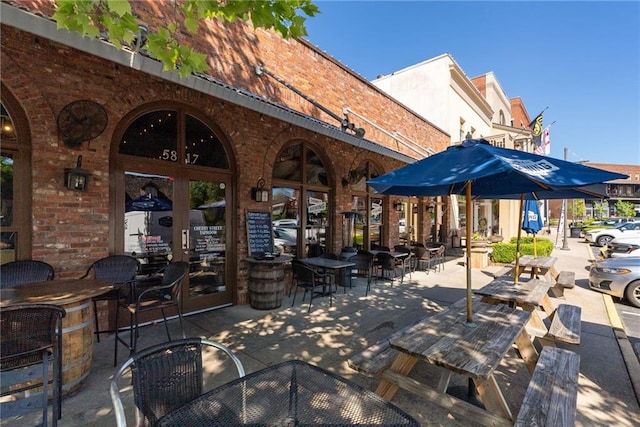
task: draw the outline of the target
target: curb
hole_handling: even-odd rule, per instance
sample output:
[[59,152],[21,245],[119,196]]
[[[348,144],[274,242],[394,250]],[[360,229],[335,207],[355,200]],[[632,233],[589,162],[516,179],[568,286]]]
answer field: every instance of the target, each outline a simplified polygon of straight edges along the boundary
[[[635,394],[636,399],[640,405],[640,361],[633,348],[626,334],[623,322],[618,313],[611,296],[607,294],[602,294],[603,300],[609,321],[612,328],[622,356]],[[595,260],[592,251],[588,249],[589,260]]]
[[618,315],[617,310],[614,305],[611,296],[604,294],[603,298],[608,317],[621,352],[635,394],[636,399],[640,405],[640,362],[625,332],[623,323]]

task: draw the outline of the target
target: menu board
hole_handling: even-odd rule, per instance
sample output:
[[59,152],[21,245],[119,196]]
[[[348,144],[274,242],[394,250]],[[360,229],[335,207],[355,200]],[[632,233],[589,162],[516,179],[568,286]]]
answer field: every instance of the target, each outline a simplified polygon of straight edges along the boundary
[[255,211],[246,210],[246,215],[249,255],[252,256],[261,256],[265,253],[272,253],[273,249],[273,234],[272,227],[271,212]]

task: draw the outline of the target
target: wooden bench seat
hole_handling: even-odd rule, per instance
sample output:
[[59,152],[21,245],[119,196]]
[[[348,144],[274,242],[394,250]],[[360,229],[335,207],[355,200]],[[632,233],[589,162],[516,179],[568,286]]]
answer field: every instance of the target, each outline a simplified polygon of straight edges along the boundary
[[372,376],[377,376],[390,367],[397,355],[398,351],[390,347],[389,340],[384,340],[369,347],[360,353],[356,354],[348,360],[348,365],[353,369],[361,373]]
[[551,324],[546,335],[540,338],[543,345],[555,345],[555,342],[563,342],[571,344],[580,344],[581,326],[581,307],[565,304],[560,304],[554,312],[552,316]]
[[564,288],[573,288],[575,285],[575,272],[569,271],[561,271],[555,278],[556,282],[554,286],[550,290],[554,296],[559,298],[564,297]]
[[503,267],[497,271],[493,273],[493,278],[498,278],[504,276],[509,276],[513,277],[514,267],[516,267],[512,264],[510,264]]
[[518,427],[541,426],[573,426],[575,422],[580,362],[580,356],[572,351],[551,347],[544,347],[541,353],[528,387],[520,410],[514,425]]

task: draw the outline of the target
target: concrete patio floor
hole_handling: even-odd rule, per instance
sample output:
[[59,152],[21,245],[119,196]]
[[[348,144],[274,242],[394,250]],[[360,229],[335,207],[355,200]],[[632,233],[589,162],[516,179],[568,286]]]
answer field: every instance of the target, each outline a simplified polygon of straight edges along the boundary
[[[235,306],[185,317],[186,335],[204,337],[224,343],[235,352],[249,372],[289,359],[302,359],[350,379],[370,390],[375,390],[378,381],[353,371],[347,364],[349,357],[419,318],[442,309],[465,296],[465,269],[462,258],[449,256],[442,272],[415,272],[410,279],[407,275],[403,284],[382,281],[372,284],[372,293],[365,298],[365,283],[359,280],[354,288],[343,294],[340,287],[331,309],[328,298],[316,298],[309,314],[300,294],[291,308],[291,299],[285,296],[282,307],[274,310],[260,311],[247,306]],[[629,359],[612,328],[607,309],[607,297],[588,289],[588,249],[581,239],[569,239],[570,251],[554,250],[553,255],[558,257],[558,270],[576,271],[576,287],[565,291],[566,301],[552,298],[554,304],[567,303],[582,306],[582,340],[579,346],[561,346],[581,354],[581,361],[576,426],[608,425],[631,426],[640,424],[639,399],[633,386],[637,384],[640,373],[637,357]],[[94,345],[93,367],[86,382],[79,391],[63,400],[63,416],[59,426],[114,426],[115,422],[109,391],[110,382],[116,370],[113,366],[114,336],[110,335]],[[426,426],[465,426],[476,425],[473,420],[457,418],[438,406],[400,389],[392,401]],[[514,415],[518,412],[530,376],[512,349],[495,374]],[[208,378],[206,386],[211,387],[236,377],[234,366],[219,353],[207,353],[205,368]],[[141,328],[139,349],[162,342],[167,339],[161,323]],[[433,385],[437,383],[438,368],[419,363],[410,374],[414,379]],[[15,419],[2,419],[2,426],[39,425],[40,415],[36,412]],[[477,289],[492,280],[490,272],[499,268],[491,266],[484,269],[473,269],[472,285]],[[124,388],[125,407],[130,425],[134,425],[130,388]],[[466,393],[467,378],[454,377],[453,384],[460,393]],[[177,319],[169,321],[172,338],[180,338],[179,325]],[[122,346],[118,364],[125,362],[126,355]]]

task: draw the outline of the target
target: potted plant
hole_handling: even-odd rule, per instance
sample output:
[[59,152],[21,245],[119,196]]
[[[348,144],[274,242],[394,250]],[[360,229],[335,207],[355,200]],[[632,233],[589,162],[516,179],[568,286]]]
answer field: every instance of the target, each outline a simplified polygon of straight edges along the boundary
[[471,242],[471,246],[474,247],[482,247],[490,245],[490,241],[479,233],[475,233],[472,235]]

